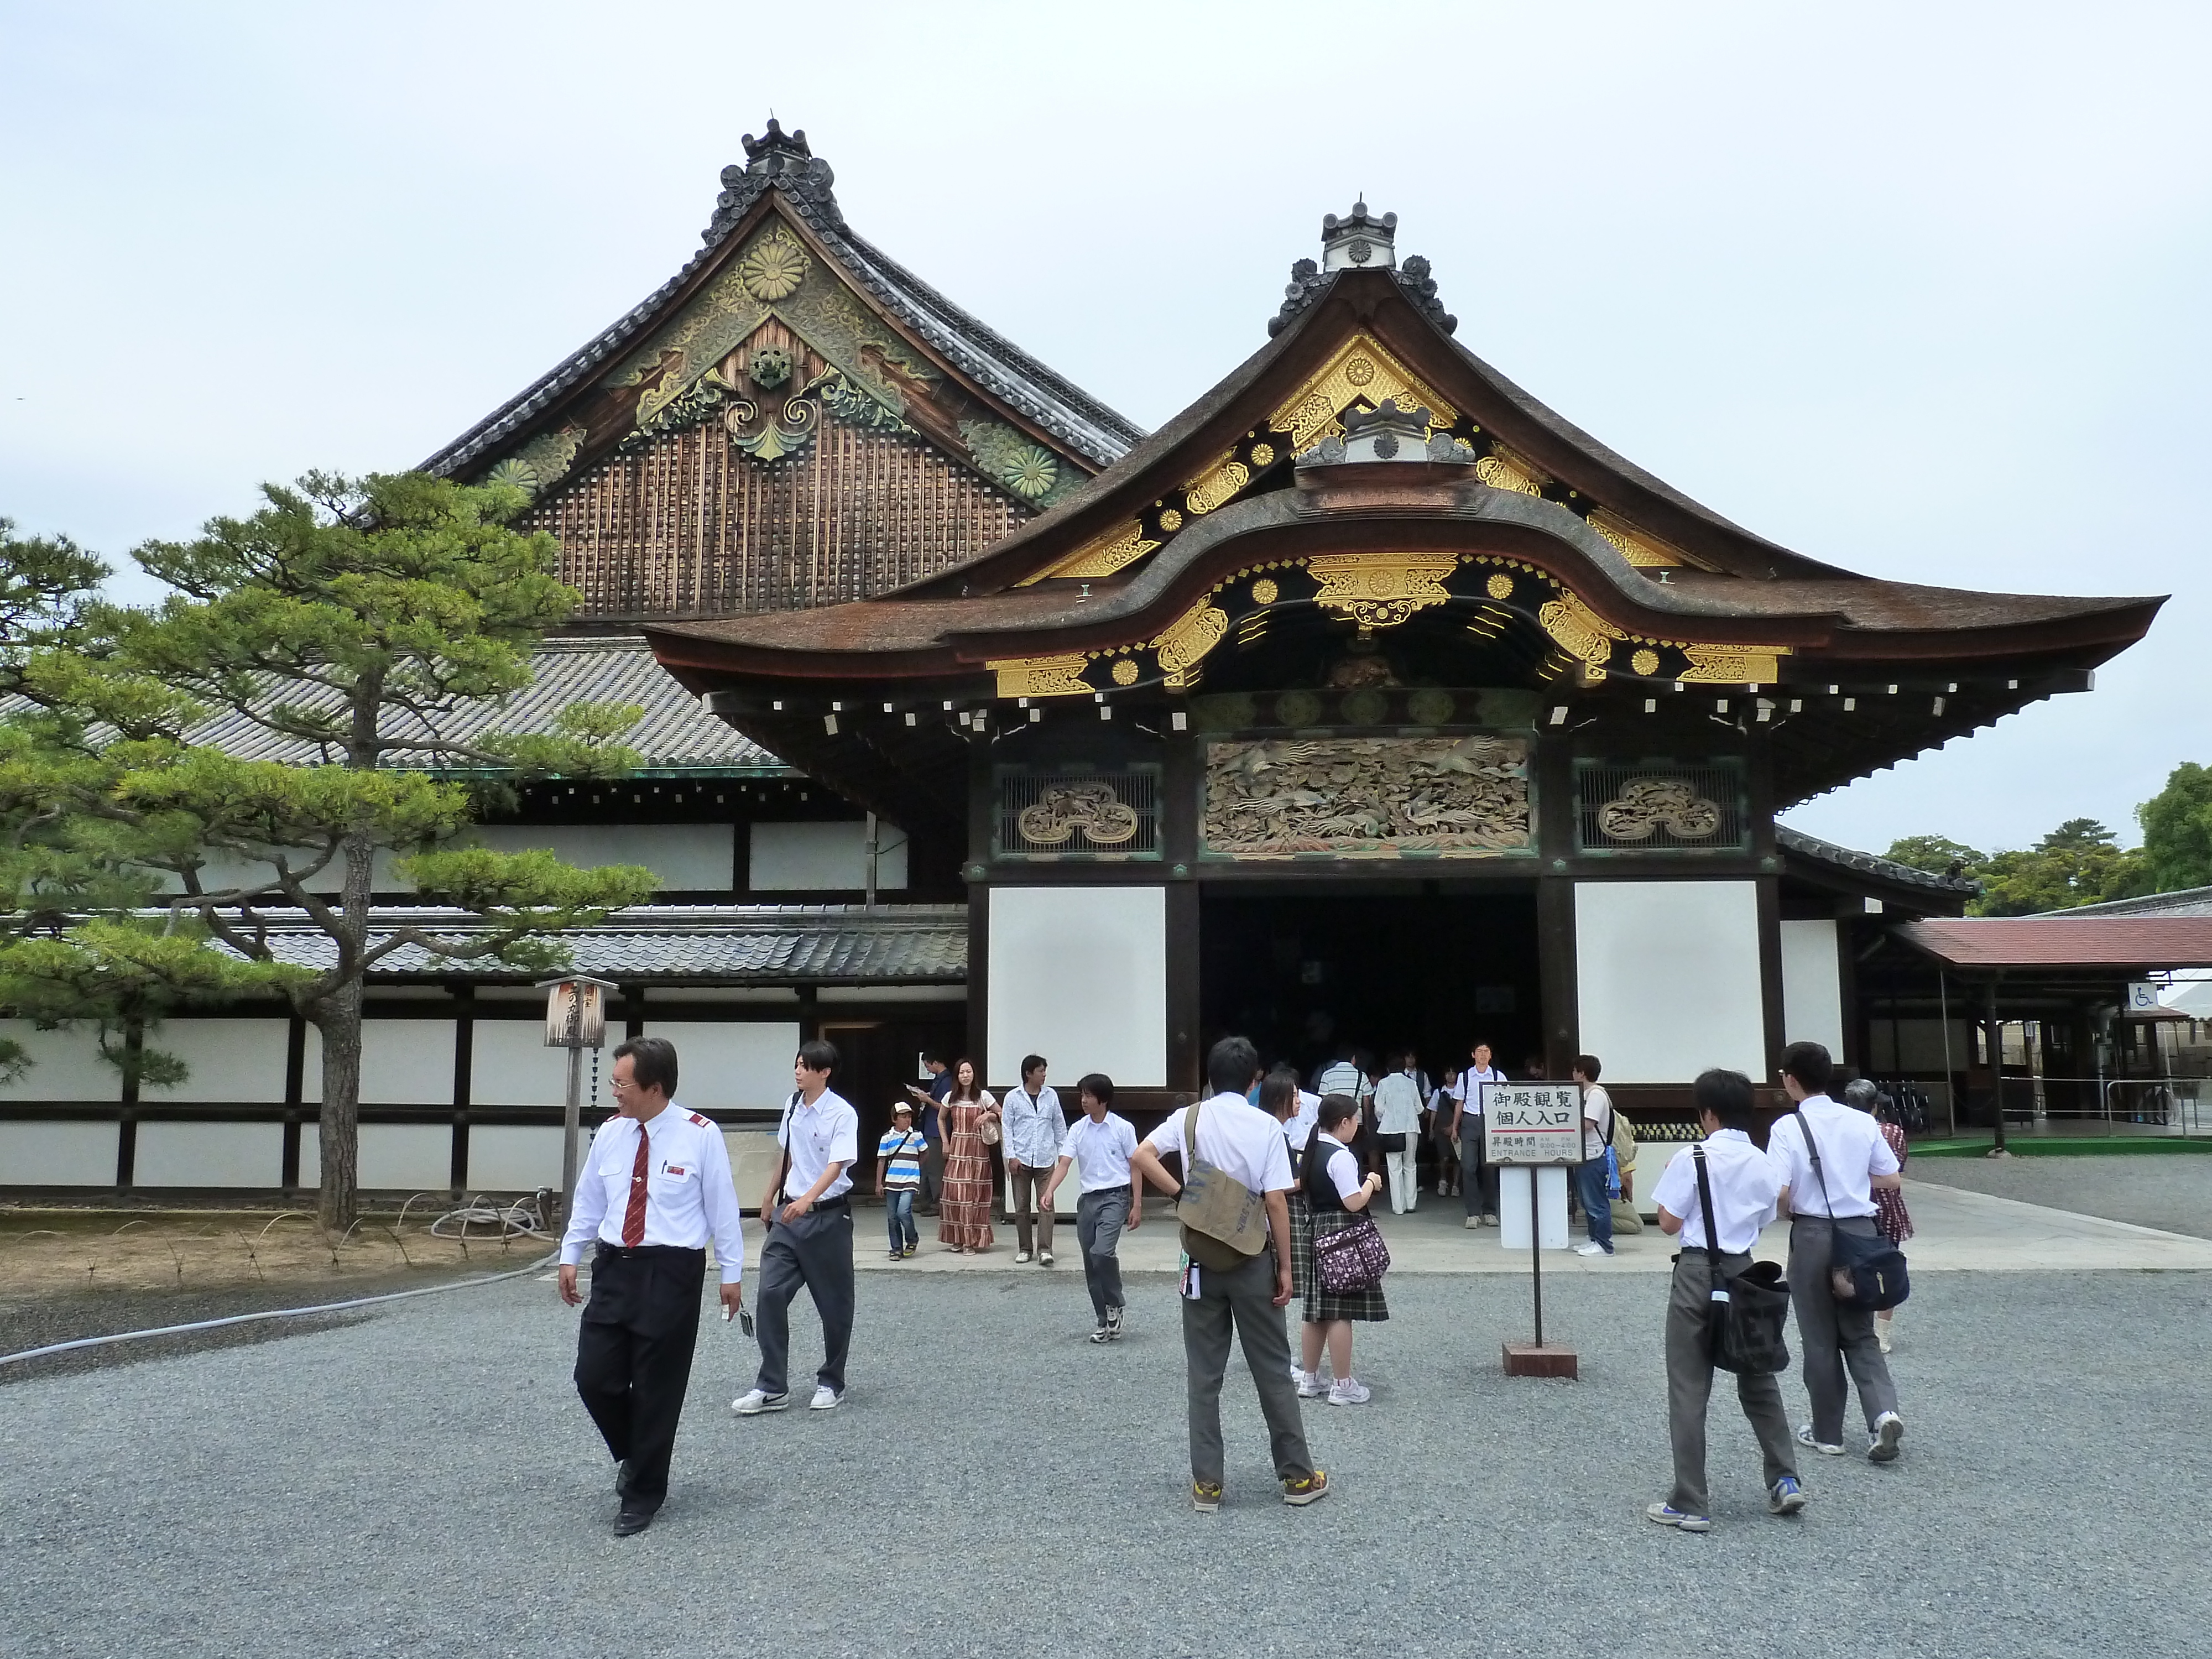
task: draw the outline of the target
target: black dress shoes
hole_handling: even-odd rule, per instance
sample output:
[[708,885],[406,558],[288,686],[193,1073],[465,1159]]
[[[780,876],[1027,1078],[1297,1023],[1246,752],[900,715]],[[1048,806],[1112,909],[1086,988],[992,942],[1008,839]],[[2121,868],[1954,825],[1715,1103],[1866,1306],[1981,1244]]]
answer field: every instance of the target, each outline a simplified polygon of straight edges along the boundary
[[617,1537],[632,1536],[647,1529],[653,1521],[659,1505],[626,1500],[613,1528],[613,1535]]

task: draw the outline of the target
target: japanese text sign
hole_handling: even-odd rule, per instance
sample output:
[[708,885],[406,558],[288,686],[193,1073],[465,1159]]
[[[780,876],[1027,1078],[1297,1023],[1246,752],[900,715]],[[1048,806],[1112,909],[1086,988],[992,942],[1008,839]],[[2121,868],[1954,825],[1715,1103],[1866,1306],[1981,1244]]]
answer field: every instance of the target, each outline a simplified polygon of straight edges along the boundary
[[1485,1158],[1489,1164],[1510,1165],[1551,1165],[1579,1164],[1582,1160],[1581,1089],[1573,1083],[1504,1083],[1485,1087]]

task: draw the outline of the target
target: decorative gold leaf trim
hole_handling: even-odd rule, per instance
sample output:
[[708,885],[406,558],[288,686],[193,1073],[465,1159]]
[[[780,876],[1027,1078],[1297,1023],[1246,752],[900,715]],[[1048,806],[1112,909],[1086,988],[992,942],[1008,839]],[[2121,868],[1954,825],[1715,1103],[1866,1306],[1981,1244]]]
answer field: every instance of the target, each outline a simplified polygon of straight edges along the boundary
[[1229,623],[1227,614],[1206,599],[1167,628],[1154,641],[1167,690],[1182,690],[1193,681],[1192,669],[1224,637]]
[[1254,582],[1250,590],[1251,599],[1255,605],[1264,606],[1273,605],[1279,595],[1279,585],[1272,578],[1261,577]]
[[1444,603],[1450,597],[1443,583],[1458,567],[1457,555],[1378,552],[1318,556],[1306,561],[1306,568],[1322,586],[1315,599],[1321,605],[1341,611],[1365,629],[1395,626],[1429,606]]
[[1362,331],[1347,341],[1325,366],[1306,381],[1269,416],[1272,428],[1290,434],[1292,451],[1302,451],[1318,440],[1346,409],[1360,402],[1375,407],[1386,398],[1395,398],[1401,409],[1427,407],[1431,416],[1431,431],[1455,425],[1460,413],[1370,336]]
[[1684,557],[1603,510],[1591,512],[1587,521],[1595,532],[1617,549],[1633,568],[1681,568],[1686,562]]
[[1229,501],[1249,481],[1249,470],[1231,454],[1224,457],[1199,477],[1186,485],[1186,503],[1191,514],[1200,516]]
[[1779,680],[1778,657],[1790,654],[1791,647],[1770,645],[1722,645],[1691,643],[1681,647],[1690,661],[1679,678],[1686,682],[1751,684],[1772,684]]
[[1081,678],[1089,659],[1081,653],[1066,654],[991,660],[985,665],[997,676],[997,694],[1000,697],[1052,696],[1089,694],[1094,689]]
[[1111,575],[1162,545],[1158,540],[1146,537],[1140,523],[1106,532],[1059,563],[1024,579],[1018,586],[1025,586],[1049,577],[1098,579]]
[[1477,478],[1491,487],[1534,496],[1540,495],[1542,478],[1534,470],[1503,450],[1495,449],[1476,463]]
[[1540,608],[1538,620],[1546,631],[1570,656],[1593,667],[1601,667],[1609,660],[1613,643],[1629,638],[1626,633],[1597,615],[1577,595],[1568,590]]

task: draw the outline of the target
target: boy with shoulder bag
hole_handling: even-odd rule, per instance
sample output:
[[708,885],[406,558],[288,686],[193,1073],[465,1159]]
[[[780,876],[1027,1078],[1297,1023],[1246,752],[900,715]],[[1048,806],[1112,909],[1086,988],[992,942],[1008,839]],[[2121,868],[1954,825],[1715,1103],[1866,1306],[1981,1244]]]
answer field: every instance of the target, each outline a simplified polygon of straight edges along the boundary
[[[1668,1499],[1647,1506],[1647,1518],[1660,1524],[1702,1534],[1712,1526],[1706,1484],[1706,1417],[1716,1364],[1736,1369],[1739,1401],[1761,1448],[1769,1511],[1779,1516],[1795,1515],[1807,1502],[1795,1468],[1795,1449],[1775,1370],[1788,1363],[1780,1340],[1782,1307],[1772,1306],[1780,1275],[1774,1264],[1753,1264],[1749,1253],[1777,1213],[1781,1184],[1765,1156],[1749,1139],[1754,1100],[1750,1081],[1739,1073],[1714,1069],[1698,1077],[1692,1091],[1707,1139],[1675,1154],[1654,1191],[1661,1231],[1680,1238],[1666,1322],[1666,1362],[1674,1483]],[[1740,1315],[1732,1297],[1741,1281],[1745,1309]],[[1730,1333],[1726,1323],[1740,1318],[1747,1328]]]

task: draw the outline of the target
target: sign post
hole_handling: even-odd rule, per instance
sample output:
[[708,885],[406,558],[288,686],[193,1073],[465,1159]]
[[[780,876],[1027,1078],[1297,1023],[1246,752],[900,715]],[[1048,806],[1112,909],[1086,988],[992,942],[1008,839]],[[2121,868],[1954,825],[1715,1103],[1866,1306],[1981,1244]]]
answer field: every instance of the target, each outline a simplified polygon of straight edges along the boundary
[[1504,1344],[1504,1367],[1507,1375],[1577,1378],[1579,1358],[1573,1350],[1546,1343],[1543,1327],[1540,1258],[1542,1227],[1538,1207],[1538,1170],[1579,1164],[1582,1158],[1581,1091],[1572,1083],[1504,1083],[1485,1086],[1485,1156],[1491,1164],[1525,1169],[1528,1183],[1534,1342]]
[[548,994],[544,1044],[568,1049],[562,1172],[559,1216],[549,1218],[551,1224],[565,1225],[572,1203],[578,1172],[583,1054],[586,1048],[597,1049],[604,1046],[607,993],[617,988],[612,983],[586,976],[574,975],[538,983]]

